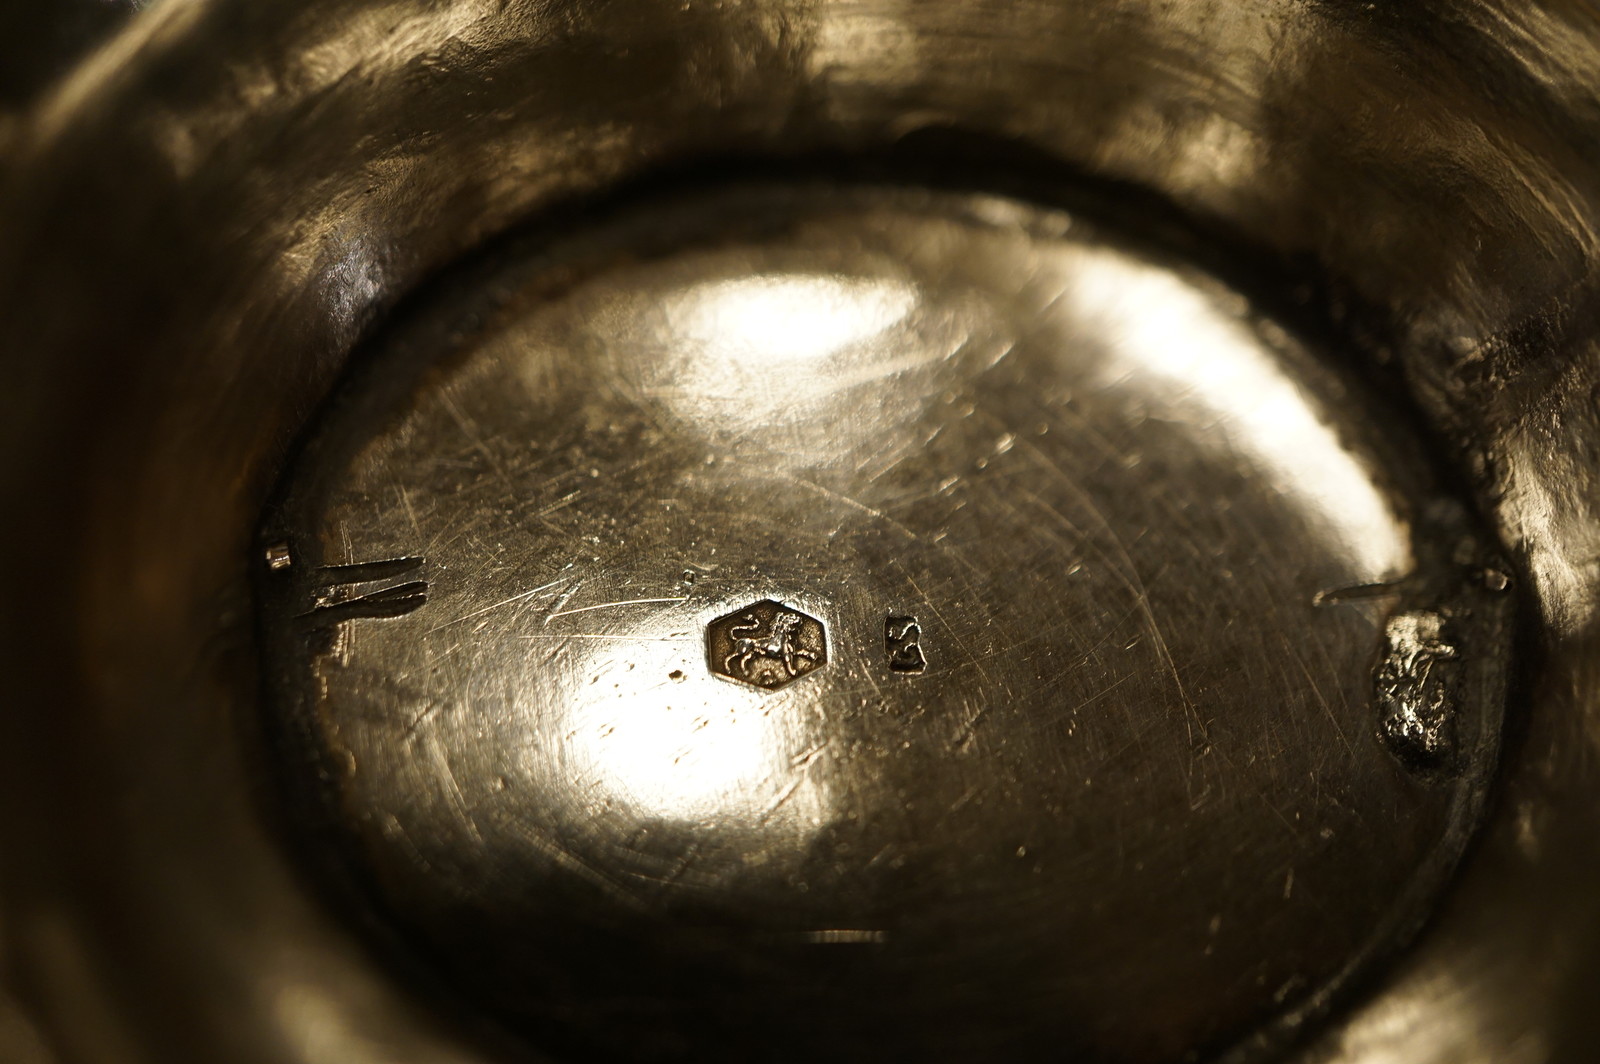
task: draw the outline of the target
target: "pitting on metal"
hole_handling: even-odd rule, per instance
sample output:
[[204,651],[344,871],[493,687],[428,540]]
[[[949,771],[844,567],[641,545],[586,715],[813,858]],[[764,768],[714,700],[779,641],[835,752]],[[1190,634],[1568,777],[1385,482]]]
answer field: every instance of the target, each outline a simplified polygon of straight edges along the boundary
[[1444,618],[1432,611],[1410,611],[1393,615],[1386,624],[1383,656],[1374,679],[1383,735],[1402,757],[1434,764],[1447,755],[1453,747],[1453,696],[1447,674],[1458,655],[1456,648],[1444,638]]

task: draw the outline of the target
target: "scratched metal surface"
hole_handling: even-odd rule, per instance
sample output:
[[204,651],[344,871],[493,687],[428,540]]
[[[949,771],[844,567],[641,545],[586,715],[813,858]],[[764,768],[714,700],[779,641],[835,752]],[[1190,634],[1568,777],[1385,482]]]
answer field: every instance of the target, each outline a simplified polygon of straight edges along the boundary
[[1600,992],[1600,642],[1600,416],[1595,413],[1600,27],[1587,0],[1430,0],[1404,5],[1264,0],[971,3],[382,3],[375,0],[194,0],[152,5],[24,112],[6,116],[0,216],[0,307],[6,387],[0,390],[0,644],[8,703],[0,718],[0,896],[8,1047],[47,1061],[470,1061],[461,1021],[398,983],[300,875],[249,747],[260,704],[249,579],[260,558],[251,535],[288,450],[358,342],[410,291],[494,234],[533,216],[580,218],[585,197],[671,169],[691,181],[740,156],[786,167],[811,156],[876,158],[919,179],[1007,189],[1025,172],[1046,199],[1098,185],[1110,211],[1203,234],[1185,253],[1219,262],[1325,324],[1352,362],[1383,365],[1506,544],[1534,623],[1494,817],[1422,940],[1303,1054],[1319,1064],[1591,1060]]
[[[466,997],[577,1059],[1047,1059],[1159,1061],[1282,1040],[1282,1029],[1320,1011],[1356,966],[1409,932],[1466,842],[1497,751],[1510,596],[1483,585],[1486,551],[1407,442],[1386,434],[1351,387],[1217,282],[1112,244],[1082,219],[1005,202],[829,187],[806,193],[746,190],[635,207],[590,236],[463,277],[384,340],[322,420],[263,539],[273,727],[292,747],[282,766],[290,791],[327,792],[308,823],[345,829],[356,878]],[[1448,734],[1383,740],[1384,706],[1431,699]],[[897,675],[884,628],[896,616],[918,625],[922,669]],[[1391,618],[1431,618],[1429,660],[1384,644]]]

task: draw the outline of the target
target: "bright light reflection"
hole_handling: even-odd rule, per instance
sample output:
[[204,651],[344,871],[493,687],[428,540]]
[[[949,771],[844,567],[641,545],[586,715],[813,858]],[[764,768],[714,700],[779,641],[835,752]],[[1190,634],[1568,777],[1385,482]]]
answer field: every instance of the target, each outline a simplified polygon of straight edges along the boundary
[[663,309],[677,357],[660,366],[659,391],[693,421],[708,420],[723,427],[760,428],[771,424],[775,415],[812,403],[826,401],[847,388],[879,379],[919,360],[920,351],[900,351],[897,345],[881,342],[868,351],[862,349],[904,321],[918,302],[915,288],[900,281],[802,274],[765,276],[700,284],[668,296]]
[[314,1064],[329,1062],[372,1059],[377,1048],[350,1028],[344,1009],[320,986],[298,982],[290,982],[275,990],[274,1009],[282,1031],[293,1042],[296,1058]]
[[1099,323],[1113,340],[1107,358],[1096,367],[1097,384],[1115,390],[1130,380],[1159,375],[1175,384],[1168,409],[1149,409],[1153,416],[1212,426],[1222,444],[1253,459],[1278,489],[1301,503],[1331,529],[1330,546],[1343,551],[1360,579],[1374,582],[1397,578],[1411,569],[1412,559],[1405,532],[1363,465],[1324,421],[1247,324],[1224,313],[1206,296],[1170,273],[1103,254],[1072,264],[1062,301],[1079,321]]
[[1532,1064],[1552,1060],[1548,1043],[1534,1030],[1520,1037],[1514,1045],[1497,1044],[1497,1025],[1504,1022],[1502,1015],[1475,998],[1471,984],[1463,984],[1453,972],[1412,976],[1396,991],[1352,1016],[1337,1035],[1338,1059],[1371,1064],[1457,1064],[1462,1061],[1485,1060],[1480,1047],[1496,1044],[1494,1064]]
[[736,368],[758,372],[777,363],[826,357],[849,345],[871,338],[900,322],[914,305],[914,293],[907,285],[823,275],[757,277],[717,282],[695,287],[674,297],[668,308],[669,318],[687,341],[705,346]]
[[635,816],[691,822],[737,820],[764,827],[816,821],[825,797],[804,753],[805,737],[790,726],[793,697],[740,688],[706,673],[703,662],[690,662],[678,644],[656,643],[665,649],[651,653],[643,643],[630,647],[627,663],[598,652],[583,665],[596,679],[577,694],[564,720],[561,745],[573,778],[588,782],[588,797],[622,805]]
[[1538,600],[1545,619],[1554,631],[1562,635],[1575,635],[1587,629],[1600,608],[1600,589],[1595,582],[1595,568],[1600,559],[1600,536],[1588,521],[1570,521],[1572,498],[1559,482],[1560,469],[1547,469],[1541,456],[1535,456],[1531,465],[1527,454],[1519,455],[1506,511],[1516,515],[1519,542],[1527,545],[1529,567],[1539,592]]

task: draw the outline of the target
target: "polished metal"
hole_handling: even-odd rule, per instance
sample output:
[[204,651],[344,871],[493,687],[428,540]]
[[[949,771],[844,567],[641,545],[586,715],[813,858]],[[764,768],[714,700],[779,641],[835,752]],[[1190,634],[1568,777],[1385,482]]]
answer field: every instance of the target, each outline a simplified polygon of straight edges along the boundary
[[1084,218],[998,199],[828,186],[802,192],[748,189],[640,205],[568,242],[531,237],[412,309],[337,397],[292,469],[262,542],[287,544],[299,570],[263,574],[273,720],[291,798],[312,806],[300,836],[345,835],[337,854],[369,897],[468,1000],[579,1059],[872,1060],[888,1055],[1148,1061],[1277,1048],[1367,964],[1410,935],[1473,829],[1498,747],[1512,599],[1482,583],[1494,557],[1374,396],[1331,370],[1241,296],[1171,259],[1121,244]]
[[[519,972],[481,997],[412,902],[462,869],[399,864],[397,839],[350,847],[350,821],[291,766],[325,747],[266,681],[257,588],[278,577],[303,588],[302,623],[335,640],[414,625],[466,593],[425,549],[323,558],[258,536],[271,493],[338,381],[361,396],[407,318],[497,294],[485,289],[542,245],[572,251],[637,203],[639,226],[739,182],[825,185],[814,200],[875,182],[1063,212],[1081,229],[1139,234],[1156,251],[1123,250],[1162,274],[1247,303],[1209,320],[1277,324],[1289,344],[1246,345],[1288,360],[1293,407],[1355,430],[1331,453],[1372,454],[1370,481],[1387,508],[1432,495],[1466,501],[1505,548],[1456,558],[1439,532],[1461,519],[1431,511],[1395,525],[1470,601],[1515,601],[1522,610],[1502,757],[1481,831],[1443,892],[1421,876],[1425,926],[1391,958],[1364,965],[1319,1023],[1293,1023],[1313,980],[1248,1019],[1254,990],[1196,978],[1183,989],[1240,1010],[1215,1022],[1249,1043],[1252,1030],[1288,1037],[1281,1055],[1305,1064],[1586,1063],[1600,1040],[1600,27],[1588,0],[952,0],[745,3],[165,0],[135,14],[46,91],[31,73],[0,114],[0,674],[7,679],[0,713],[0,1060],[88,1063],[479,1064],[586,1037],[572,1017],[531,1032],[525,988],[559,972]],[[1280,607],[1346,633],[1332,681],[1251,674],[1301,708],[1316,691],[1337,713],[1365,712],[1363,758],[1331,757],[1429,796],[1460,786],[1452,684],[1496,655],[1436,602],[1394,601],[1382,577],[1349,563],[1349,579],[1300,582],[1330,557],[1290,519],[1328,513],[1293,494],[1249,493]],[[769,586],[724,589],[727,609],[706,622],[769,598],[825,627],[828,663],[774,691],[713,677],[705,629],[690,629],[669,691],[714,683],[719,697],[771,707],[827,702],[869,668],[892,700],[998,664],[948,640],[943,584],[905,603],[878,601],[877,589],[772,576]],[[1267,621],[1216,569],[1190,564],[1156,571],[1189,620],[1160,629],[1208,651],[1238,633],[1195,604],[1236,602],[1241,623],[1270,628],[1238,664],[1299,629]],[[782,927],[770,949],[796,963],[846,967],[905,954],[888,921],[830,919]],[[1219,934],[1259,919],[1286,929],[1257,959],[1326,974],[1357,943],[1301,940],[1311,864]],[[1091,497],[1125,516],[1159,498],[1192,498],[1228,466],[1215,450],[1159,450],[1179,463],[1164,471],[1146,463]],[[1422,831],[1414,817],[1378,818],[1358,860],[1394,878],[1340,897],[1326,927],[1365,933],[1410,866],[1381,848]],[[1098,860],[1119,841],[1148,846],[1162,828],[1146,816],[1165,793],[1175,839],[1208,848],[1170,792],[1121,791],[1084,849]],[[1040,842],[966,850],[972,830],[919,833],[929,854],[976,853],[997,876],[972,881],[1014,888]],[[869,782],[926,764],[908,783],[947,795],[954,761],[930,710],[910,756],[865,774]],[[1021,714],[1000,703],[976,729],[969,757],[992,757],[997,732],[1022,766],[1067,781],[1066,767],[1001,725]],[[642,597],[709,597],[725,578],[665,558]],[[967,440],[996,470],[1033,468],[1026,423]],[[934,959],[856,995],[897,1007],[952,968]],[[1164,951],[1098,1000],[1133,1001],[1171,962],[1199,970],[1194,948]],[[1119,1031],[1202,1039],[1205,1019],[1106,1014]],[[1329,448],[1240,449],[1240,485]],[[816,522],[876,527],[872,516],[813,491]],[[1192,414],[1110,426],[1208,439]],[[1078,823],[1079,804],[1025,808],[1026,789],[990,808]],[[702,911],[716,935],[750,928],[724,894]],[[895,720],[862,716],[863,748],[887,751]],[[962,1003],[930,998],[931,1023],[946,1032],[966,1013]],[[901,205],[908,226],[951,224],[949,210]],[[821,785],[778,814],[846,800]],[[414,758],[419,795],[438,782],[437,759]],[[804,1003],[761,999],[792,1032]],[[1000,610],[995,647],[1016,646],[1016,619]],[[741,244],[754,265],[784,226]],[[1285,726],[1323,728],[1329,716],[1297,711]],[[1149,899],[1131,887],[1111,895],[1123,912]],[[446,336],[422,346],[418,362],[442,362]],[[668,265],[690,239],[667,241],[651,261]],[[1100,452],[1092,447],[1052,456],[1066,469]],[[761,505],[800,510],[796,495],[765,493]],[[871,596],[871,613],[844,616],[838,603]],[[1036,592],[1037,576],[1020,567],[1006,584]],[[835,762],[820,754],[810,770],[826,785]],[[1357,699],[1359,646],[1374,649]],[[999,480],[963,470],[962,491]]]

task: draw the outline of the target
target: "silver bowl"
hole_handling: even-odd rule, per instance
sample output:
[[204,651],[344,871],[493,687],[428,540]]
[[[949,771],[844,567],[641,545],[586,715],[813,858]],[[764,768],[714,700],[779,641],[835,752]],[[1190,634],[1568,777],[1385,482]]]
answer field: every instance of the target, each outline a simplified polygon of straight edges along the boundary
[[[1584,4],[1145,3],[612,5],[300,3],[161,4],[138,14],[1,126],[0,301],[8,373],[0,422],[7,700],[0,737],[2,1051],[19,1061],[473,1061],[554,1051],[584,1057],[1041,1056],[1104,1060],[1279,1056],[1311,1062],[1584,1060],[1594,1040],[1600,957],[1596,872],[1600,379],[1593,344],[1600,28]],[[1290,375],[1289,393],[1344,443],[1422,572],[1319,583],[1328,543],[1279,530],[1261,536],[1302,594],[1288,620],[1241,592],[1226,614],[1267,641],[1342,623],[1342,661],[1320,680],[1228,647],[1215,572],[1178,567],[1144,606],[1196,650],[1239,668],[1219,699],[1255,720],[1339,690],[1327,719],[1371,711],[1340,785],[1358,800],[1395,773],[1436,820],[1379,802],[1362,848],[1314,801],[1289,853],[1314,863],[1258,908],[1220,872],[1270,866],[1280,851],[1245,845],[1272,800],[1207,827],[1183,817],[1173,874],[1215,875],[1189,896],[1107,873],[1074,897],[1080,922],[1108,904],[1104,939],[1172,948],[1024,966],[1022,887],[1001,895],[1005,948],[970,959],[985,985],[971,989],[928,929],[989,935],[977,904],[943,924],[908,902],[879,925],[768,921],[776,894],[729,895],[732,865],[705,879],[692,942],[654,931],[684,910],[645,905],[645,932],[598,907],[539,964],[522,965],[545,912],[493,893],[552,873],[462,860],[467,905],[426,853],[406,863],[370,818],[439,785],[441,774],[399,772],[376,799],[342,790],[313,722],[360,712],[379,674],[320,709],[296,678],[308,643],[283,643],[295,617],[365,601],[337,622],[365,623],[419,582],[438,603],[491,591],[397,569],[324,574],[279,595],[272,574],[396,559],[332,553],[327,499],[302,485],[366,467],[342,457],[439,390],[426,366],[496,365],[482,321],[523,320],[551,302],[582,322],[579,274],[614,292],[662,292],[722,270],[814,272],[853,232],[898,226],[888,258],[915,261],[916,233],[948,236],[946,251],[907,273],[922,293],[965,268],[992,325],[1034,322],[1013,264],[1080,240],[1182,278]],[[868,551],[858,571],[799,550],[806,564],[711,594],[685,623],[726,697],[814,708],[857,690],[871,670],[848,631],[908,652],[882,621],[917,617],[926,658],[898,679],[943,698],[939,668],[987,659],[938,640],[975,629],[928,619],[940,592],[843,608],[891,564]],[[1396,648],[1469,672],[1454,762],[1384,715]],[[1159,463],[1128,465],[1092,497],[1167,497],[1177,485],[1271,503],[1270,462],[1212,456],[1197,474],[1174,436]],[[684,982],[620,1011],[580,1009],[597,984],[563,975],[598,941],[633,969]],[[1085,798],[1058,825],[1127,822],[1082,845],[1090,855],[1165,831],[1132,785],[1105,807]],[[970,849],[953,813],[904,829],[949,884],[1001,882],[995,859],[960,873]],[[1193,902],[1183,927],[1206,928],[1213,901],[1262,918],[1226,921],[1232,959],[1208,982],[1200,942],[1144,922]],[[854,511],[824,477],[809,506],[744,487],[738,524]],[[1048,711],[1058,673],[985,674],[972,665],[973,695]],[[1148,404],[1192,394],[1203,364],[1116,425],[1189,424],[1191,443],[1237,428],[1236,411],[1186,421]],[[1007,609],[1068,593],[1006,566],[998,549],[985,569]],[[721,1030],[698,992],[732,973],[761,992],[737,1004],[749,1029]],[[1280,764],[1321,763],[1338,741],[1299,722],[1278,734]],[[1022,781],[1064,773],[1053,749],[1008,737]],[[491,784],[489,740],[458,732],[473,785]],[[1134,317],[1078,320],[1064,336],[1125,339]],[[1457,593],[1455,611],[1460,647],[1415,618]],[[1015,850],[1060,843],[1017,804]],[[583,408],[582,363],[553,360],[570,411]],[[851,494],[848,499],[928,540],[953,513],[915,523]],[[1205,538],[1181,522],[1151,528],[1168,555]],[[826,634],[773,637],[786,608]],[[970,266],[993,240],[1012,241],[1002,270]],[[1044,993],[1075,970],[1078,1015]],[[954,760],[931,758],[922,774],[941,798]],[[1014,515],[997,542],[1021,542],[1043,520]],[[404,767],[415,752],[379,735],[372,750]],[[836,779],[883,782],[887,769],[855,767]],[[416,365],[403,387],[371,367]],[[584,519],[634,506],[649,483]],[[1195,750],[1186,732],[1148,762]],[[778,957],[754,976],[729,960]],[[831,277],[885,277],[834,262]],[[1193,993],[1155,991],[1175,971]],[[441,480],[428,504],[459,505]]]

